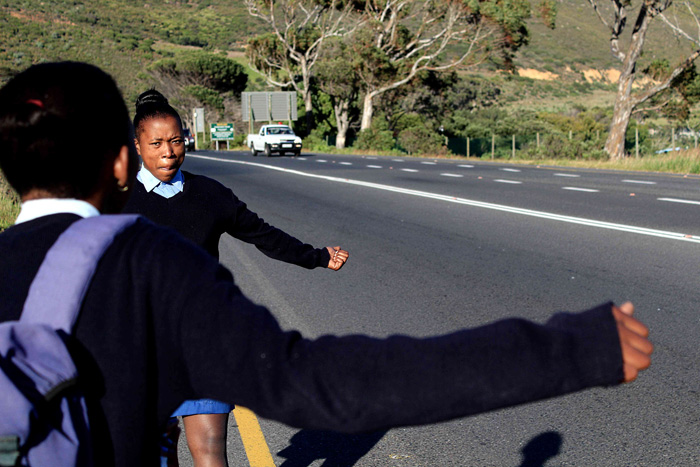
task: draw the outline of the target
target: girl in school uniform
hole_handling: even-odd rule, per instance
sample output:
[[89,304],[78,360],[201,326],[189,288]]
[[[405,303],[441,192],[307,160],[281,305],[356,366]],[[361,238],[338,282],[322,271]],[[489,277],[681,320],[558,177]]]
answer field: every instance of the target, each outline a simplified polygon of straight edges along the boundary
[[[141,94],[137,100],[134,122],[136,147],[142,161],[133,192],[124,212],[141,214],[157,223],[171,227],[209,252],[215,258],[219,257],[218,244],[222,235],[227,234],[253,245],[269,257],[308,268],[325,267],[334,270],[340,269],[348,258],[348,252],[338,247],[315,248],[268,224],[255,213],[228,188],[213,179],[181,170],[185,157],[184,133],[179,115],[161,93],[153,89]],[[231,405],[212,400],[186,401],[172,416],[182,416],[189,447],[196,465],[226,466],[226,432]],[[173,445],[177,430],[170,429],[171,437],[164,440]]]

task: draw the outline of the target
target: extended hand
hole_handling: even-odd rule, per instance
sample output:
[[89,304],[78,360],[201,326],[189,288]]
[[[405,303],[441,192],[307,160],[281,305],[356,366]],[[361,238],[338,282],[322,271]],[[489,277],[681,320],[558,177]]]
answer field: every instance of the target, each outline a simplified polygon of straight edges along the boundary
[[337,271],[343,266],[349,257],[349,253],[338,246],[334,247],[327,247],[328,251],[330,255],[330,260],[327,267],[330,269]]
[[649,331],[647,327],[632,316],[635,308],[631,302],[627,302],[618,307],[613,305],[612,310],[616,322],[622,350],[623,365],[624,377],[623,382],[630,382],[635,379],[640,371],[648,368],[651,362],[650,356],[653,351],[653,346],[648,339]]

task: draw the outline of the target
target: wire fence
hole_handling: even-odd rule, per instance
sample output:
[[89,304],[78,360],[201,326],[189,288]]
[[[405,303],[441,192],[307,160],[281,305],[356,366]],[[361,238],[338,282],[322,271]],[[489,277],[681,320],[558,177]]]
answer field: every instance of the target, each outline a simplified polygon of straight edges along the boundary
[[[607,135],[603,132],[580,134],[571,131],[567,134],[542,132],[526,134],[499,135],[495,134],[485,137],[470,138],[466,137],[446,137],[446,143],[448,148],[453,154],[468,157],[501,159],[522,157],[526,156],[525,152],[532,154],[543,152],[555,157],[557,151],[565,152],[562,156],[571,155],[566,146],[580,145],[583,151],[603,151]],[[625,145],[627,152],[636,157],[640,157],[698,148],[700,133],[686,129],[681,130],[666,128],[667,129],[644,130],[632,129],[628,132]]]

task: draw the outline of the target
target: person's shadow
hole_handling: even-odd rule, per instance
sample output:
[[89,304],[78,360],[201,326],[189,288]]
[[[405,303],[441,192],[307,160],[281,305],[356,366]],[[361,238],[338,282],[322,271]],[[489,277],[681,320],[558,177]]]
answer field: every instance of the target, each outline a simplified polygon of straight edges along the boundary
[[[276,454],[281,457],[286,459],[279,467],[307,467],[317,460],[325,459],[321,467],[352,467],[376,445],[387,432],[381,431],[363,434],[351,435],[325,431],[307,430],[301,430],[290,438],[290,445]],[[559,433],[551,431],[542,433],[529,441],[527,445],[522,448],[523,460],[519,467],[545,467],[545,463],[559,454],[563,439]]]
[[350,467],[354,465],[376,445],[386,433],[386,431],[378,431],[369,433],[350,435],[326,431],[306,430],[301,430],[290,438],[290,445],[277,453],[277,455],[286,459],[280,467],[309,467],[315,460],[325,459],[321,467]]
[[549,431],[541,434],[533,438],[522,450],[523,456],[523,460],[519,467],[544,467],[546,462],[559,454],[563,440],[560,434],[553,431]]

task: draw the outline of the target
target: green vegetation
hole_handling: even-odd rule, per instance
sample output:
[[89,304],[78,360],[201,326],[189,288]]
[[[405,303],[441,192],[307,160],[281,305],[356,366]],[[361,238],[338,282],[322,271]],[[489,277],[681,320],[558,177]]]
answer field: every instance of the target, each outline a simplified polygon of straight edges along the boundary
[[[524,161],[574,161],[597,164],[606,158],[602,150],[610,123],[615,86],[607,72],[616,65],[610,57],[608,38],[589,4],[574,1],[530,0],[532,17],[528,19],[527,3],[521,0],[508,5],[498,1],[480,4],[512,35],[504,53],[474,69],[439,73],[423,70],[407,84],[377,96],[370,130],[359,132],[362,96],[351,68],[358,54],[346,57],[338,51],[349,44],[327,42],[332,57],[324,59],[309,84],[312,92],[313,114],[307,114],[300,96],[295,131],[305,137],[306,149],[325,152],[335,143],[339,125],[347,127],[346,143],[355,152],[445,156],[453,155]],[[269,39],[270,28],[248,14],[243,3],[220,0],[155,0],[146,4],[132,0],[0,0],[0,82],[32,63],[50,60],[83,60],[103,67],[117,79],[129,104],[141,91],[156,85],[180,111],[187,127],[193,107],[205,107],[206,122],[233,121],[239,140],[248,132],[248,125],[240,120],[240,91],[277,90],[250,68],[244,52],[244,45]],[[666,170],[672,167],[685,174],[698,171],[692,159],[678,157],[677,151],[666,160],[654,153],[672,146],[695,147],[695,140],[679,141],[670,128],[700,130],[700,119],[695,114],[700,93],[700,82],[694,68],[677,80],[677,86],[649,103],[655,109],[635,114],[626,136],[626,150],[649,164],[650,170]],[[652,78],[667,72],[668,65],[687,52],[662,28],[651,30],[640,69]],[[498,68],[511,63],[517,73],[509,73]],[[455,45],[444,54],[457,57],[459,48]],[[516,74],[532,67],[530,74],[542,80]],[[317,33],[309,29],[309,41]],[[675,157],[684,161],[670,163]]]
[[13,224],[20,210],[20,203],[19,198],[15,191],[11,188],[5,179],[1,171],[0,174],[0,232]]
[[160,48],[159,43],[166,42],[180,48],[189,47],[203,48],[211,51],[240,49],[249,36],[262,32],[261,24],[250,17],[240,2],[214,1],[189,2],[185,1],[153,0],[146,4],[132,0],[84,0],[80,1],[40,0],[0,0],[0,82],[33,63],[58,60],[74,60],[85,61],[100,66],[114,76],[122,87],[127,101],[131,102],[149,83],[140,72],[155,60],[172,56],[172,50]]

